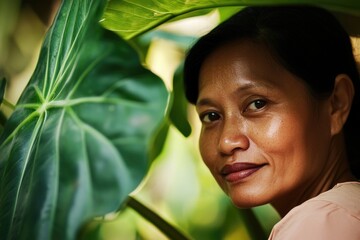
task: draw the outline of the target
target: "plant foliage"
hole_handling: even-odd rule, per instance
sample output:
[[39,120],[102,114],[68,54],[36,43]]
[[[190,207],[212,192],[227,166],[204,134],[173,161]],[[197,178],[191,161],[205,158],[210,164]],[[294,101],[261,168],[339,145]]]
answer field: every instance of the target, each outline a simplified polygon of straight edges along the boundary
[[[90,219],[115,211],[126,202],[129,193],[137,187],[148,171],[149,157],[154,158],[162,149],[170,123],[176,126],[187,137],[191,130],[186,119],[186,107],[181,84],[181,71],[177,72],[174,79],[174,92],[169,105],[168,92],[160,79],[142,66],[137,53],[127,43],[147,33],[163,23],[202,14],[219,7],[238,7],[263,4],[308,4],[319,5],[356,19],[346,23],[354,26],[360,22],[360,0],[348,0],[207,0],[63,0],[53,24],[46,36],[35,71],[9,119],[0,113],[0,239],[61,239],[68,240],[75,239],[81,226]],[[151,220],[174,236],[184,237],[161,220]],[[0,103],[4,102],[5,80],[0,79]],[[140,212],[142,208],[135,200],[127,204]],[[247,218],[252,226],[255,220],[251,213]],[[142,214],[146,216],[152,216],[146,208]],[[121,40],[118,34],[129,41]],[[357,27],[353,32],[360,34]]]
[[141,65],[136,52],[116,35],[102,28],[98,23],[107,1],[91,0],[65,0],[62,4],[54,22],[45,39],[36,70],[18,102],[15,110],[7,122],[0,138],[0,239],[74,239],[80,226],[89,219],[117,210],[121,204],[140,182],[146,174],[149,164],[147,158],[155,132],[164,118],[168,95],[161,80]]
[[[103,18],[102,24],[107,28],[117,33],[127,39],[131,39],[157,27],[163,23],[196,15],[196,13],[203,14],[203,9],[213,9],[221,7],[240,6],[262,5],[285,4],[305,4],[318,5],[336,11],[344,12],[358,16],[360,16],[360,1],[356,0],[297,0],[224,0],[176,0],[172,1],[164,0],[111,0],[107,6]],[[124,22],[125,18],[129,21]]]

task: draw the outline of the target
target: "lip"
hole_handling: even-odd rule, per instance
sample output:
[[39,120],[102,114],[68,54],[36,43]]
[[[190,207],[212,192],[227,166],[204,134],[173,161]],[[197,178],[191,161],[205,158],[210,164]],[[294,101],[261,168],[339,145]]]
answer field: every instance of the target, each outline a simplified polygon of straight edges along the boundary
[[256,172],[264,166],[265,164],[242,163],[241,163],[232,163],[234,164],[229,164],[224,166],[221,170],[220,173],[223,178],[228,182],[233,183],[241,181],[250,176]]

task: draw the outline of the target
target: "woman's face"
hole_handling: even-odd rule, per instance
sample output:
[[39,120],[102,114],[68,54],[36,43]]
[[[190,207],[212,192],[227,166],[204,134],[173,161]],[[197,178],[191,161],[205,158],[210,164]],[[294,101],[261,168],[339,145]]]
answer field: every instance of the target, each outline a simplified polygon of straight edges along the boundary
[[208,56],[201,67],[199,79],[199,95],[196,108],[202,122],[202,128],[200,138],[200,150],[203,160],[221,187],[230,197],[236,206],[243,207],[250,207],[270,203],[285,201],[296,201],[319,181],[322,171],[326,171],[331,134],[330,130],[329,109],[324,101],[315,100],[310,94],[302,81],[279,65],[271,56],[264,46],[248,41],[239,41],[226,44],[218,49]]

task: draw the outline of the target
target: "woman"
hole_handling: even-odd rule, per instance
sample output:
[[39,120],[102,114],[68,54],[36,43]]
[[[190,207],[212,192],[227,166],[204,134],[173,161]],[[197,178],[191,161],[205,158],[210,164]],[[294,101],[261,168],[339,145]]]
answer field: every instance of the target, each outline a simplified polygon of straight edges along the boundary
[[279,6],[275,7],[248,7],[226,21],[198,41],[189,52],[185,62],[184,80],[187,99],[196,106],[202,125],[199,144],[201,156],[219,185],[237,207],[246,208],[269,203],[278,211],[282,219],[273,229],[269,239],[360,239],[360,183],[356,180],[360,178],[358,141],[359,129],[355,124],[359,123],[359,76],[353,54],[349,36],[333,16],[323,9],[307,6]]

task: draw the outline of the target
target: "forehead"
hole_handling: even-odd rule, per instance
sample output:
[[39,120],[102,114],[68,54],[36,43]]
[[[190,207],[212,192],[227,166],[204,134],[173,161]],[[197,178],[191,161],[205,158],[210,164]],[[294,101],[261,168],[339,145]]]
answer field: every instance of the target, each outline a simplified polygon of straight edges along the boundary
[[285,68],[278,63],[265,45],[248,40],[239,40],[237,41],[232,41],[224,44],[213,51],[204,61],[200,69],[199,80],[199,87],[200,89],[211,81],[222,79],[224,78],[231,79],[237,76],[242,76],[243,80],[256,80],[264,82],[266,84],[282,84],[278,81],[279,79],[269,77],[272,75],[277,75],[290,74]]

